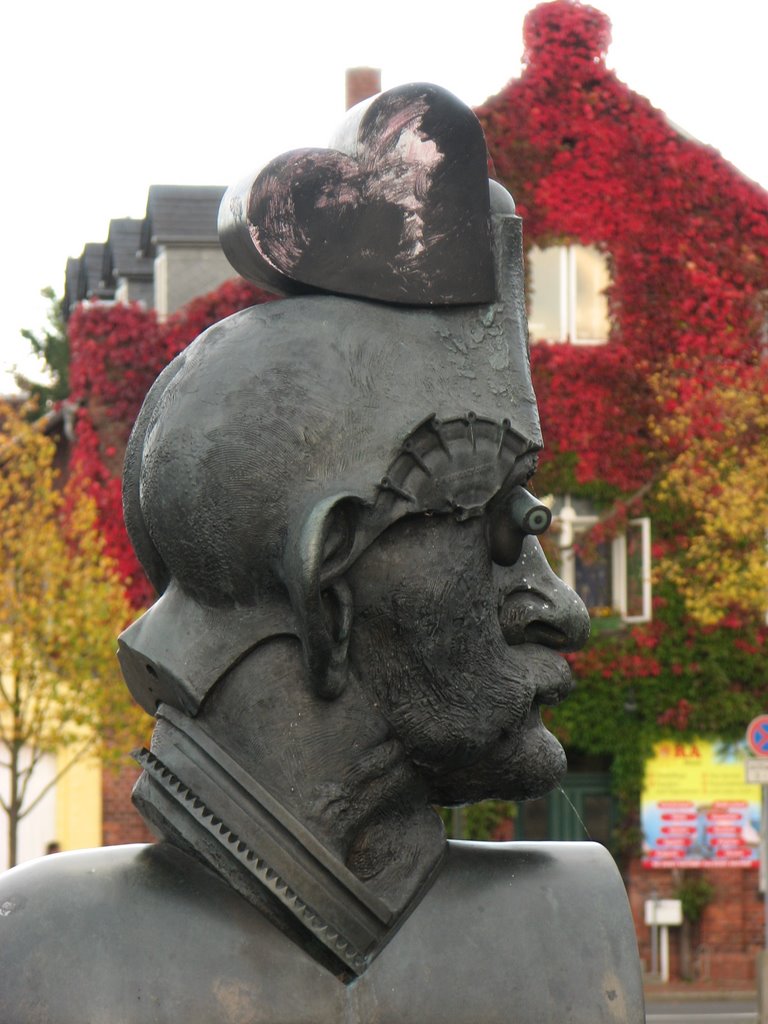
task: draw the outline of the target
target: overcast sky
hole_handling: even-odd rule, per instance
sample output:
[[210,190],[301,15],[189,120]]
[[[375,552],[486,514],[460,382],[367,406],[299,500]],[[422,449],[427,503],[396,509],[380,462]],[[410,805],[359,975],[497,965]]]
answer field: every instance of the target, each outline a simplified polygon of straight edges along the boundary
[[[79,255],[85,242],[105,240],[110,218],[144,215],[148,187],[154,183],[228,185],[287,148],[324,145],[344,109],[344,68],[357,65],[381,67],[383,88],[410,81],[434,81],[474,106],[519,75],[523,17],[533,4],[513,0],[452,4],[444,0],[390,0],[385,4],[331,0],[313,4],[226,0],[215,3],[173,0],[141,0],[115,5],[83,0],[56,3],[25,0],[3,15],[0,85],[4,97],[2,187],[3,265],[0,313],[0,394],[13,388],[7,371],[15,362],[32,371],[19,330],[38,327],[45,317],[39,289],[51,284],[61,295],[66,257]],[[603,0],[597,4],[613,21],[613,43],[607,60],[621,78],[691,134],[715,146],[745,174],[768,188],[765,45],[768,34],[767,0],[732,0],[727,4],[695,0]]]

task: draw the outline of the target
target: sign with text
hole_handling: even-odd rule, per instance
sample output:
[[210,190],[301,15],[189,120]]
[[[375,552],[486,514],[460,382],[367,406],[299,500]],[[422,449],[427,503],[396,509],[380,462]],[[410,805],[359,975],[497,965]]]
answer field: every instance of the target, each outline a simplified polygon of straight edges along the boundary
[[654,755],[647,764],[641,803],[641,823],[643,834],[643,866],[647,868],[704,868],[733,867],[756,868],[759,862],[760,790],[758,786],[745,783],[746,744],[727,744],[704,741],[682,742],[665,741],[655,744]]
[[764,757],[768,758],[768,715],[764,714],[756,717],[749,724],[746,735],[747,743],[751,751],[758,757]]

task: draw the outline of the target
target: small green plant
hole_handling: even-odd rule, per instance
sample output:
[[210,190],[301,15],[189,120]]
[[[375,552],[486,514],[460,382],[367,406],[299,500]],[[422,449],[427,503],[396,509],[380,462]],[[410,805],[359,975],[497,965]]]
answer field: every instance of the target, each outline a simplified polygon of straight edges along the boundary
[[713,885],[702,875],[698,873],[694,875],[684,875],[674,892],[674,896],[682,902],[682,913],[685,920],[693,924],[699,921],[706,907],[714,897],[715,890]]

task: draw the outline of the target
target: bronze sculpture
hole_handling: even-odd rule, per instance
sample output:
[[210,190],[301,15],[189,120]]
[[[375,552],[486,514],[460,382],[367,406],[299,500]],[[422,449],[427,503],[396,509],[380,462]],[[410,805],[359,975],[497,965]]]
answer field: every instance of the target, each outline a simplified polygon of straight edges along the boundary
[[[620,880],[606,852],[588,844],[447,845],[433,804],[460,804],[493,796],[524,800],[549,791],[565,769],[562,748],[541,723],[539,708],[564,698],[572,685],[563,653],[582,645],[590,628],[583,604],[551,571],[536,539],[550,517],[527,488],[542,443],[528,365],[520,223],[509,195],[487,179],[483,133],[468,108],[434,85],[395,89],[354,110],[329,150],[288,153],[224,197],[221,240],[236,269],[292,298],[239,313],[206,332],[160,375],[137,420],[126,457],[123,501],[130,537],[161,599],[120,638],[120,661],[131,692],[158,721],[133,800],[164,843],[63,856],[56,871],[32,865],[7,875],[0,888],[16,951],[0,1003],[8,1022],[43,1020],[57,990],[66,992],[56,1019],[170,1020],[641,1021],[642,1009],[634,936]],[[54,953],[38,910],[47,893],[57,930],[76,911],[93,936]],[[89,956],[105,963],[90,996],[71,983],[77,964]],[[562,946],[562,931],[587,927],[588,942]]]

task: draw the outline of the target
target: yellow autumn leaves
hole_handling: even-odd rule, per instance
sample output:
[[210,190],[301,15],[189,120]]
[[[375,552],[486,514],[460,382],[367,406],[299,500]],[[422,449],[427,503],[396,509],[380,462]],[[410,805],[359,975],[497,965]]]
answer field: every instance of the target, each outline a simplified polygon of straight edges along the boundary
[[660,501],[678,521],[678,537],[656,565],[656,577],[669,579],[677,586],[692,617],[702,626],[713,626],[729,615],[764,616],[768,607],[768,374],[764,365],[722,369],[714,374],[712,366],[691,391],[686,390],[687,381],[658,378],[655,382],[659,402],[665,406],[653,427],[669,457],[658,491]]
[[57,749],[70,744],[93,744],[94,738],[135,728],[138,717],[120,679],[115,659],[116,635],[132,617],[120,579],[104,554],[103,543],[95,527],[95,509],[88,495],[62,486],[56,467],[56,443],[34,424],[26,421],[22,410],[4,401],[0,405],[0,762],[12,765],[22,745],[30,753]]

